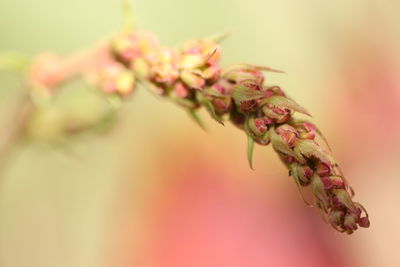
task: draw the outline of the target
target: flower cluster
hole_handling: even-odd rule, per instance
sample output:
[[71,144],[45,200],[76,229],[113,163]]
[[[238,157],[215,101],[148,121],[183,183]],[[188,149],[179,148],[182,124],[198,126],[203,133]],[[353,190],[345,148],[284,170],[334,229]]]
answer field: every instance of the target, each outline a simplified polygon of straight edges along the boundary
[[[265,72],[280,72],[271,68],[244,64],[235,65],[224,69],[220,66],[221,52],[217,37],[200,40],[192,40],[182,45],[181,49],[173,49],[161,45],[155,36],[145,31],[124,31],[85,60],[66,60],[75,64],[65,64],[58,57],[48,56],[41,59],[32,69],[30,77],[33,84],[53,88],[65,80],[68,75],[79,72],[90,84],[106,94],[123,98],[131,95],[138,83],[146,86],[152,91],[173,101],[189,111],[197,121],[201,123],[195,112],[202,107],[206,108],[214,120],[222,124],[227,120],[244,131],[248,137],[248,158],[251,167],[254,144],[267,145],[271,143],[273,148],[289,170],[301,192],[303,188],[309,186],[314,198],[313,205],[320,210],[323,216],[336,230],[350,234],[359,227],[369,227],[368,215],[362,205],[352,201],[353,193],[332,155],[320,144],[320,140],[325,140],[316,126],[310,122],[296,118],[295,113],[309,115],[305,109],[288,97],[280,86],[265,86]],[[71,72],[71,65],[75,66],[75,70]]]
[[305,109],[288,97],[279,86],[264,86],[264,72],[277,70],[264,67],[241,64],[224,69],[220,68],[221,51],[218,43],[211,39],[189,41],[179,50],[170,49],[159,45],[156,39],[146,34],[142,36],[134,32],[115,38],[113,52],[115,57],[141,79],[156,92],[192,111],[203,106],[207,109],[212,117],[222,124],[226,117],[235,125],[246,132],[249,138],[249,160],[251,165],[251,156],[254,143],[265,145],[271,144],[289,170],[300,190],[304,187],[309,186],[314,197],[314,206],[321,210],[323,215],[336,230],[343,232],[351,233],[359,227],[369,227],[369,220],[366,211],[360,204],[352,201],[353,192],[343,176],[338,165],[329,152],[324,149],[317,140],[321,135],[316,126],[310,122],[297,119],[293,116],[295,112],[309,115]]

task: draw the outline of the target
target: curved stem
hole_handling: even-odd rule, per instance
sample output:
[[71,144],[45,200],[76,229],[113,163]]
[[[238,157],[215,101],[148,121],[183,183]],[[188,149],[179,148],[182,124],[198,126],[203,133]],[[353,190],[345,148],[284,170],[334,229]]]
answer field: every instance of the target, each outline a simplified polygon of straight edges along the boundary
[[18,142],[22,136],[33,110],[34,106],[31,97],[27,91],[23,91],[21,94],[13,111],[8,119],[0,132],[0,168],[4,166],[5,161],[6,161],[9,154],[13,148]]

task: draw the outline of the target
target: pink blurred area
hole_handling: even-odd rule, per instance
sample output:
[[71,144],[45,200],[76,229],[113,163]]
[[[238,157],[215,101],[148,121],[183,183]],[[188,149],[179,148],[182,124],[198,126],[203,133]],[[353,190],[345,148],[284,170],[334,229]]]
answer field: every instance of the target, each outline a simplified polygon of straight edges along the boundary
[[[168,165],[161,176],[166,182],[160,185],[153,203],[147,211],[150,222],[143,237],[132,244],[127,239],[125,227],[121,234],[122,244],[117,248],[120,262],[118,266],[153,266],[178,267],[191,266],[195,267],[206,266],[214,267],[221,266],[237,267],[242,266],[302,266],[306,267],[329,266],[358,266],[350,257],[351,248],[334,234],[328,226],[323,223],[318,215],[307,210],[296,193],[291,190],[274,189],[261,179],[287,179],[287,177],[257,175],[247,180],[232,171],[222,168],[209,157],[192,149],[185,151],[185,158],[178,157],[174,159],[175,165]],[[133,226],[135,219],[128,217],[124,223]]]
[[[316,210],[306,207],[296,189],[294,182],[288,177],[285,169],[276,158],[272,151],[264,153],[262,163],[256,159],[256,171],[250,171],[246,163],[238,163],[244,160],[244,156],[237,153],[234,148],[229,151],[229,143],[221,142],[223,131],[216,136],[217,140],[188,145],[190,141],[189,137],[182,138],[179,143],[164,143],[161,139],[151,143],[158,148],[155,153],[150,149],[149,154],[156,153],[157,169],[147,173],[146,179],[154,179],[149,194],[138,193],[137,188],[125,185],[120,196],[112,225],[116,231],[111,231],[113,241],[106,251],[113,251],[109,266],[144,266],[148,267],[221,266],[283,266],[326,267],[341,266],[362,266],[352,247],[347,241],[347,237],[335,232],[329,225],[325,224]],[[205,137],[195,131],[188,130],[194,140]],[[130,173],[132,169],[127,167],[126,172]],[[224,130],[234,130],[231,126]],[[237,137],[244,137],[242,132]],[[175,156],[170,156],[172,150]]]
[[362,155],[369,153],[371,159],[381,159],[383,154],[391,154],[399,149],[400,141],[397,137],[400,133],[399,115],[400,111],[400,61],[394,52],[393,43],[384,41],[386,36],[381,32],[371,31],[367,33],[349,33],[346,39],[339,42],[337,53],[338,57],[338,71],[341,77],[340,84],[337,89],[340,94],[338,98],[339,116],[336,116],[336,120],[340,127],[342,135],[347,136],[354,141],[352,150],[345,153],[351,160],[363,160]]

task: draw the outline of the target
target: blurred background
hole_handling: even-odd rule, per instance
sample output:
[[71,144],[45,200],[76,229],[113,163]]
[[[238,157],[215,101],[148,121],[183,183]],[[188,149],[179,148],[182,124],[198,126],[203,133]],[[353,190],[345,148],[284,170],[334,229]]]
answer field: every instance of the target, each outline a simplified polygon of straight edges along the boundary
[[[207,118],[208,132],[201,131],[180,108],[140,90],[124,108],[115,131],[103,136],[85,136],[56,147],[43,141],[18,147],[1,171],[0,196],[0,267],[122,267],[127,266],[150,267],[250,266],[365,267],[386,267],[400,266],[398,248],[400,241],[400,181],[399,177],[400,117],[400,0],[304,0],[134,0],[137,26],[154,32],[165,45],[174,46],[194,37],[204,37],[229,30],[233,34],[223,43],[224,65],[243,62],[265,65],[284,70],[287,74],[268,74],[267,83],[281,85],[290,95],[309,110],[329,141],[335,155],[356,192],[356,200],[364,204],[371,215],[371,227],[349,236],[335,232],[330,226],[323,223],[317,211],[304,205],[291,178],[270,147],[257,147],[254,156],[255,172],[249,169],[246,159],[246,136],[230,125],[223,127]],[[73,0],[65,1],[43,0],[2,0],[0,4],[0,50],[16,50],[32,55],[46,50],[66,54],[88,47],[118,31],[122,21],[120,0]],[[7,112],[17,83],[15,75],[0,73],[0,121]],[[96,104],[88,92],[70,104],[61,106],[64,111],[90,118]],[[38,135],[40,141],[54,134],[50,118]]]

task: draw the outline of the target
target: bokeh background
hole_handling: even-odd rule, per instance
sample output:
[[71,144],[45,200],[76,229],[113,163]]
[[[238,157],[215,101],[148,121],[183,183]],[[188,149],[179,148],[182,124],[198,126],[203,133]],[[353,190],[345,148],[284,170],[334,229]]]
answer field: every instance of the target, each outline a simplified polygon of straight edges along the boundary
[[[255,153],[255,171],[249,170],[246,159],[246,137],[231,126],[222,127],[208,119],[208,132],[201,131],[178,107],[159,99],[144,91],[138,91],[124,108],[115,131],[103,136],[86,136],[59,146],[42,141],[18,147],[1,171],[0,204],[0,267],[201,267],[287,266],[322,267],[389,267],[400,266],[400,180],[399,175],[400,117],[400,0],[245,0],[134,0],[137,26],[155,32],[166,45],[178,45],[190,38],[207,36],[229,30],[233,35],[223,43],[224,64],[244,62],[270,66],[287,71],[285,75],[268,74],[268,83],[282,85],[289,94],[308,109],[330,142],[336,156],[356,191],[356,199],[366,205],[371,217],[371,227],[349,236],[335,232],[322,222],[318,213],[304,205],[293,182],[271,148],[257,147]],[[19,50],[31,56],[44,50],[67,54],[89,46],[117,32],[121,24],[121,2],[116,0],[71,0],[65,1],[43,0],[0,0],[0,50]],[[2,73],[0,77],[0,117],[6,113],[17,83],[14,76]],[[74,99],[74,104],[63,105],[63,109],[88,118],[93,110],[89,94],[83,94],[82,98]],[[51,119],[39,133],[46,137],[53,135]]]

